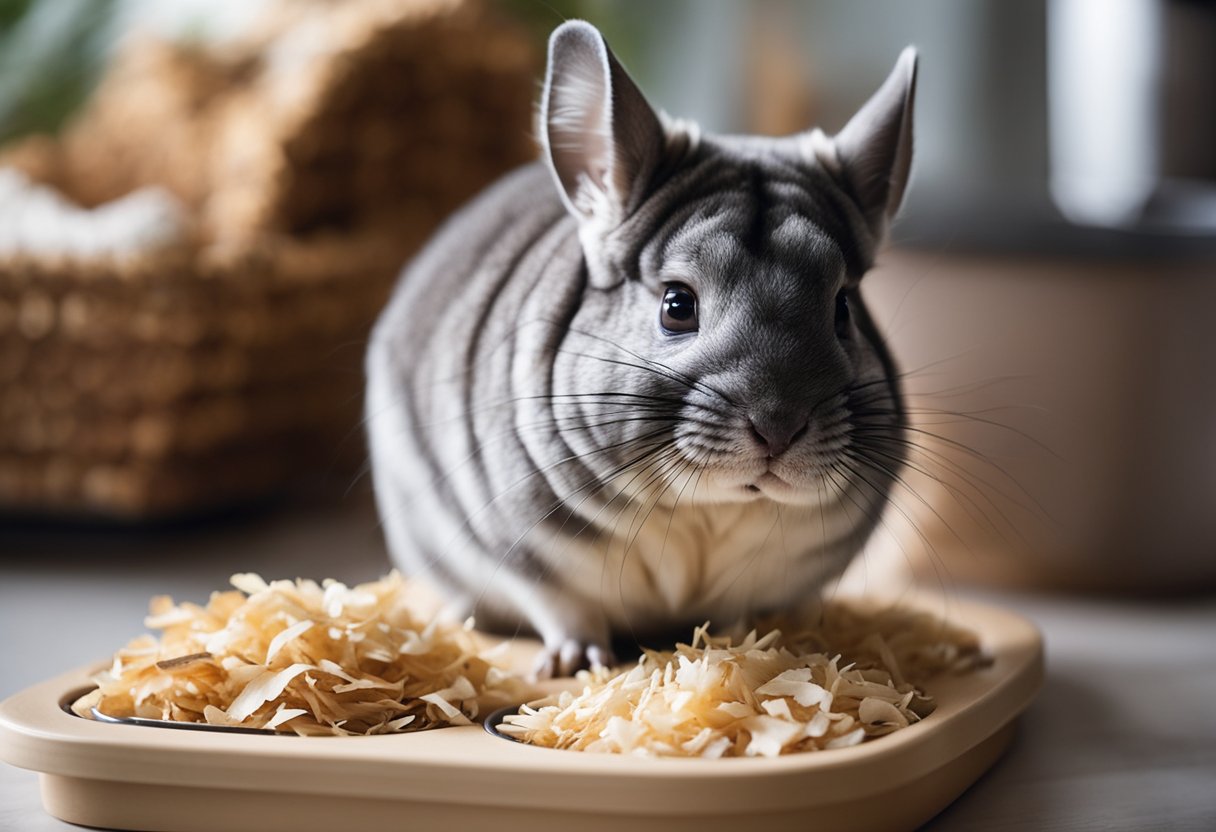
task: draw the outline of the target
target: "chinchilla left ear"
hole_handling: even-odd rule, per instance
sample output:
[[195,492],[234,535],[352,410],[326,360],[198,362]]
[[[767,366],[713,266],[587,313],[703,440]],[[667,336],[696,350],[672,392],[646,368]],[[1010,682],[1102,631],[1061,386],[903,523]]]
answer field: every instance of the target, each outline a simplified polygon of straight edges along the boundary
[[595,225],[605,233],[620,224],[644,198],[665,150],[665,134],[661,121],[610,50],[599,31],[588,22],[575,20],[564,23],[552,33],[549,45],[549,60],[538,122],[546,159],[567,208],[581,223]]
[[909,178],[913,146],[913,115],[917,70],[917,52],[910,46],[903,50],[889,76],[883,84],[829,143],[820,135],[811,137],[815,154],[840,180],[858,206],[876,242],[880,240],[901,205]]

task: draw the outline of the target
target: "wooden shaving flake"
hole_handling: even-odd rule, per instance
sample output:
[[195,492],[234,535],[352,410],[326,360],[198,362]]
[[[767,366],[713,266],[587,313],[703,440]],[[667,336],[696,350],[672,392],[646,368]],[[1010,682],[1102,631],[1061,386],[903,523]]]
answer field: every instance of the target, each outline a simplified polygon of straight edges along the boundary
[[637,665],[616,674],[603,670],[581,673],[582,693],[564,692],[526,705],[504,719],[498,730],[523,742],[552,748],[650,756],[763,757],[852,746],[912,725],[932,712],[934,702],[917,684],[942,672],[965,672],[983,662],[975,636],[926,613],[835,604],[813,628],[787,622],[789,636],[775,626],[760,638],[754,630],[736,644],[730,637],[709,635],[708,624],[694,631],[691,641],[666,652],[646,651]]
[[522,680],[492,664],[466,626],[437,619],[423,620],[405,601],[406,583],[396,572],[381,580],[351,588],[335,581],[266,581],[254,574],[233,575],[235,591],[214,593],[207,605],[177,604],[165,596],[152,599],[147,626],[162,631],[159,639],[142,635],[117,653],[110,668],[93,678],[99,688],[72,705],[75,713],[89,718],[96,706],[103,714],[288,731],[303,734],[374,734],[416,730],[446,725],[466,725],[489,710],[519,701],[525,695]]

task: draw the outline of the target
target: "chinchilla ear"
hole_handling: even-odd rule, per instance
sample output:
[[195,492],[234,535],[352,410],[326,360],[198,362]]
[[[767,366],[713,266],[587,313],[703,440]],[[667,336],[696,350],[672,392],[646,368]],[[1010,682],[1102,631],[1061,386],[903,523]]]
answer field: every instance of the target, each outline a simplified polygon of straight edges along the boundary
[[913,113],[917,68],[917,51],[909,45],[901,54],[888,78],[831,142],[832,159],[826,161],[822,152],[816,153],[840,177],[858,205],[876,241],[880,239],[901,205],[909,177],[913,142]]
[[608,47],[598,29],[583,21],[571,20],[554,30],[549,43],[549,60],[539,117],[539,126],[545,155],[567,209],[582,223],[593,223],[603,234],[620,224],[641,202],[664,152],[665,134],[660,120]]

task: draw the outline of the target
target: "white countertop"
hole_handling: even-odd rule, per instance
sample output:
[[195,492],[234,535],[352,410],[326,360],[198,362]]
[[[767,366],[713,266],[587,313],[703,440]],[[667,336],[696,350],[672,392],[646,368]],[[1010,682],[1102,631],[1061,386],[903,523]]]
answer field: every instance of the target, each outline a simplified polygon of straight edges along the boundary
[[[932,830],[1216,830],[1216,598],[1161,601],[1103,600],[1056,596],[964,591],[1018,611],[1037,622],[1046,636],[1048,667],[1045,689],[1023,719],[1013,749],[954,805],[925,828]],[[267,577],[330,576],[350,582],[374,579],[389,568],[374,513],[366,499],[352,496],[345,506],[266,514],[238,522],[138,535],[41,534],[0,530],[0,642],[3,646],[0,700],[39,680],[102,658],[140,631],[148,598],[159,593],[200,601],[237,571],[259,571]],[[76,829],[42,813],[35,774],[0,764],[0,831],[43,832]]]

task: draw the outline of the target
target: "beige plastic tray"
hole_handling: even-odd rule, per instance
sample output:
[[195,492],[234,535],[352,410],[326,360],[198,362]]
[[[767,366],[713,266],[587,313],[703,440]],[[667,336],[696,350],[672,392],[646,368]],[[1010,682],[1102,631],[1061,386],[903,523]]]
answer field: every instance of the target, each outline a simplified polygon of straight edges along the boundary
[[68,822],[100,827],[165,832],[302,832],[337,829],[526,832],[620,830],[669,832],[753,829],[912,830],[939,812],[990,767],[1011,741],[1016,716],[1027,707],[1042,682],[1042,641],[1036,629],[1023,618],[995,607],[949,601],[949,619],[979,633],[993,665],[965,676],[939,678],[926,687],[940,705],[932,715],[912,727],[859,746],[766,759],[656,759],[541,749],[512,742],[474,726],[374,737],[301,737],[219,733],[93,722],[69,714],[62,706],[89,686],[86,668],[34,686],[0,704],[0,760],[41,773],[42,798],[47,812]]

